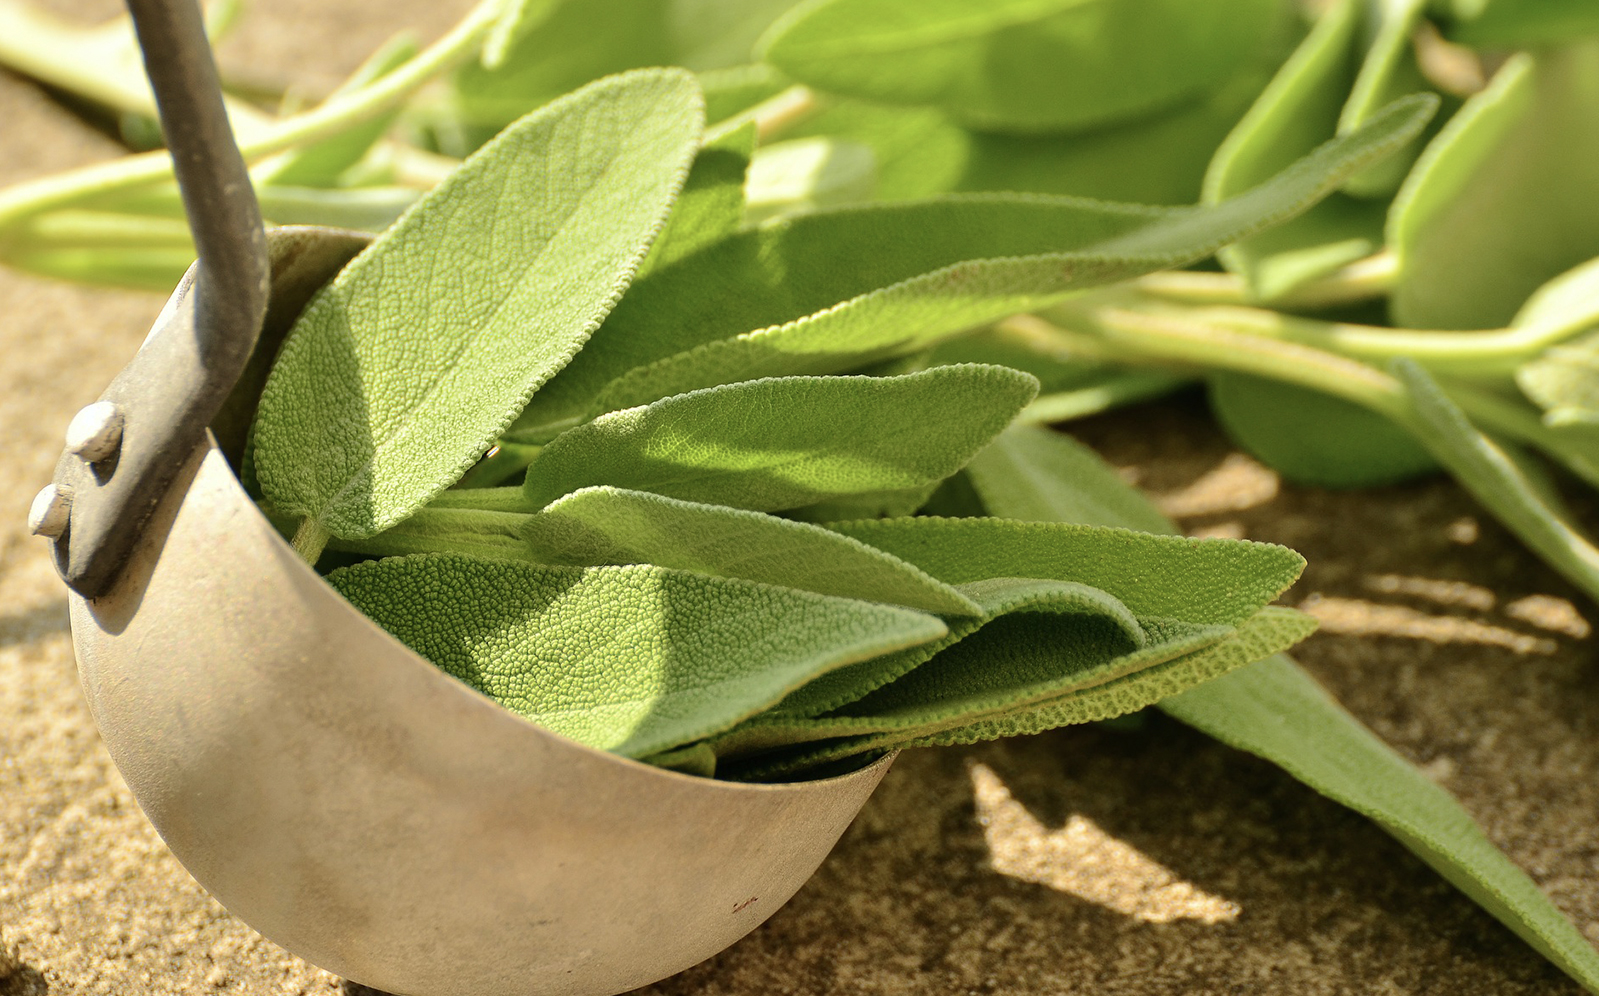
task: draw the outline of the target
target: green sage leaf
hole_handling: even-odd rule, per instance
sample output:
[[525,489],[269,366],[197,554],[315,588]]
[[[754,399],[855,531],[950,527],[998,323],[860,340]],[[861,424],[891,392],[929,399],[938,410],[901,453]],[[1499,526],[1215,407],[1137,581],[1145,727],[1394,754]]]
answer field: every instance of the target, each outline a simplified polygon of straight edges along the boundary
[[279,512],[305,517],[333,535],[349,538],[373,535],[410,514],[469,469],[544,382],[571,359],[619,296],[666,217],[698,141],[701,107],[693,79],[685,72],[653,70],[601,81],[526,118],[476,155],[346,267],[308,306],[283,346],[261,398],[254,454],[263,491]]
[[1272,0],[1241,0],[1219,5],[1167,0],[995,0],[976,6],[956,0],[820,0],[796,8],[774,25],[762,44],[763,57],[794,78],[823,90],[886,103],[939,106],[965,123],[986,129],[1029,132],[1085,129],[1148,114],[1215,88],[1266,43],[1285,6]]
[[1413,328],[1495,328],[1506,324],[1529,295],[1549,279],[1599,254],[1599,171],[1591,167],[1599,158],[1599,40],[1515,56],[1498,71],[1488,88],[1472,97],[1426,150],[1393,204],[1387,238],[1399,259],[1399,277],[1391,299],[1396,323]]
[[[1589,988],[1599,993],[1599,954],[1523,872],[1491,844],[1457,801],[1344,710],[1311,676],[1285,655],[1276,654],[1158,703],[1164,711],[1224,743],[1264,758],[1320,793],[1372,819],[1522,938]],[[1026,479],[1002,480],[1000,466],[990,465],[985,503],[991,515],[1027,515],[1061,522],[1094,507],[1112,514],[1087,521],[1097,525],[1128,526],[1161,517],[1148,501],[1106,469],[1094,480],[1092,501],[1063,501],[1051,516],[1045,499],[1070,492],[1077,477],[1061,474],[1047,490]],[[1055,434],[1076,459],[1093,456],[1087,449]],[[1115,509],[1137,503],[1144,507],[1136,517],[1125,517]],[[1123,492],[1119,502],[1102,493],[1113,485]],[[1037,442],[1042,429],[1029,431]],[[1168,521],[1163,530],[1176,531]]]
[[813,714],[824,699],[807,685],[774,709],[750,719],[710,742],[721,763],[811,742],[865,737],[873,750],[1018,711],[1076,690],[1113,683],[1128,674],[1164,663],[1225,639],[1233,628],[1161,620],[1139,621],[1109,595],[1085,585],[1023,578],[995,578],[961,587],[988,611],[982,620],[959,620],[946,638],[889,658],[898,673],[878,673],[885,662],[873,661],[844,668],[818,679],[823,691],[843,704],[822,715]]
[[1201,208],[1166,209],[1027,195],[970,195],[802,215],[740,234],[638,282],[576,360],[528,407],[516,430],[532,439],[585,414],[711,385],[784,373],[831,373],[917,350],[956,333],[1017,312],[1042,308],[1078,290],[1193,261],[1308,208],[1355,171],[1400,146],[1422,128],[1437,102],[1419,95],[1399,102],[1357,134],[1333,141],[1263,184],[1223,203]]
[[523,521],[519,532],[537,560],[552,564],[590,566],[644,563],[725,577],[732,577],[843,597],[897,604],[939,614],[978,615],[982,610],[966,596],[911,565],[856,540],[818,526],[739,509],[682,501],[650,493],[605,487],[581,489],[560,499]]
[[1409,392],[1420,438],[1456,479],[1543,560],[1590,596],[1599,600],[1599,551],[1546,500],[1538,483],[1521,468],[1504,447],[1479,432],[1424,369],[1412,361],[1403,358],[1393,363],[1394,372],[1405,384]]
[[707,143],[699,150],[666,224],[638,271],[639,278],[656,268],[670,264],[736,232],[743,223],[745,208],[744,182],[756,144],[756,128],[750,123]]
[[1584,35],[1599,34],[1599,10],[1588,0],[1439,0],[1434,5],[1445,15],[1447,33],[1450,39],[1463,44],[1488,48],[1522,48],[1563,43]]
[[1438,462],[1407,430],[1368,408],[1319,392],[1269,379],[1222,371],[1209,377],[1209,396],[1212,409],[1232,440],[1292,482],[1328,488],[1372,487],[1396,483],[1438,470]]
[[763,512],[790,509],[831,497],[931,485],[956,472],[1036,395],[1037,381],[1029,375],[1001,367],[961,365],[896,377],[787,377],[733,384],[671,397],[640,408],[614,412],[563,433],[543,449],[528,469],[524,492],[535,508],[580,488],[603,484]]
[[[1029,522],[996,518],[917,518],[836,523],[829,527],[915,565],[941,581],[957,585],[1006,576],[1061,580],[1101,589],[1126,605],[1139,618],[1162,618],[1207,625],[1238,625],[1280,594],[1297,578],[1305,562],[1296,552],[1280,546],[1238,541],[1192,539],[1053,522]],[[982,472],[970,475],[980,495],[986,496]]]
[[563,736],[635,758],[654,754],[725,730],[809,679],[836,667],[941,637],[946,627],[935,617],[901,608],[645,566],[588,568],[551,567],[430,554],[369,562],[332,572],[326,580],[362,612],[425,658],[513,711]]

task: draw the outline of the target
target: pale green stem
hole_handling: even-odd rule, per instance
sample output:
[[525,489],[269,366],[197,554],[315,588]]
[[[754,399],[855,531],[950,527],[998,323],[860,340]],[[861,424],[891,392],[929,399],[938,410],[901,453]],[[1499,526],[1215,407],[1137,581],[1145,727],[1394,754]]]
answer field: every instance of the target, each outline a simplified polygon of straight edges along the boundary
[[[1502,376],[1556,344],[1594,327],[1594,316],[1582,315],[1570,320],[1503,329],[1452,331],[1403,329],[1316,320],[1289,315],[1265,309],[1234,306],[1214,306],[1181,310],[1182,318],[1206,326],[1307,345],[1345,356],[1379,362],[1406,356],[1435,371],[1459,376],[1480,377]],[[1176,315],[1180,312],[1169,308],[1158,313]]]
[[[484,0],[448,33],[403,66],[360,89],[331,99],[307,112],[275,123],[258,135],[244,138],[240,149],[248,162],[297,145],[330,137],[345,128],[394,107],[422,85],[472,55],[490,29],[501,6],[500,0]],[[80,199],[133,189],[172,178],[172,162],[165,149],[49,176],[0,190],[0,229],[26,218],[74,203]]]
[[[1406,390],[1397,378],[1356,360],[1303,345],[1207,326],[1196,322],[1118,309],[1105,309],[1097,314],[1100,331],[1109,345],[1123,352],[1123,359],[1183,363],[1250,374],[1310,388],[1366,407],[1413,431],[1418,429]],[[1512,401],[1468,385],[1453,383],[1444,386],[1450,397],[1478,423],[1488,430],[1535,446],[1554,457],[1599,488],[1599,470],[1579,440],[1569,438],[1543,424],[1536,414]]]
[[381,557],[411,555],[425,553],[452,553],[481,558],[533,561],[533,551],[521,537],[522,529],[531,516],[527,514],[462,508],[443,509],[431,504],[390,529],[371,537],[357,540],[331,540],[330,549]]
[[331,534],[326,530],[313,517],[307,517],[301,521],[290,542],[295,551],[309,564],[314,566],[331,538]]
[[[1362,302],[1382,298],[1391,290],[1398,273],[1397,258],[1387,250],[1341,268],[1328,276],[1308,282],[1270,302],[1273,306],[1290,309],[1315,309]],[[1140,290],[1164,299],[1191,304],[1256,304],[1244,279],[1234,274],[1186,271],[1162,271],[1136,279],[1132,283]]]

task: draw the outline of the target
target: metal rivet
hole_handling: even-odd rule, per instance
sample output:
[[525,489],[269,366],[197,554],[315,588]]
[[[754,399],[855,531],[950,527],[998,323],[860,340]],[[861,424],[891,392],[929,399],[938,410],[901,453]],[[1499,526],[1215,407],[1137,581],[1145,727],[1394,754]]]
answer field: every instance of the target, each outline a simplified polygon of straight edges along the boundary
[[67,449],[89,463],[96,463],[116,453],[120,445],[124,421],[120,409],[112,402],[98,401],[80,410],[72,420],[66,432]]
[[59,538],[65,531],[69,521],[72,502],[72,490],[52,483],[41,490],[33,500],[29,514],[29,528],[32,533],[52,539]]

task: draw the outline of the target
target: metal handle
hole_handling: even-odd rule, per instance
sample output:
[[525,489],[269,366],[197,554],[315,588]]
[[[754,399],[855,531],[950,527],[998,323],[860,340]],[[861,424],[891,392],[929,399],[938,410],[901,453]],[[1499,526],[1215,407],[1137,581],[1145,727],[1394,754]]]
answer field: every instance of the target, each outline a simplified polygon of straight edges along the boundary
[[197,0],[128,0],[199,258],[156,323],[145,345],[96,403],[80,412],[67,432],[67,445],[51,484],[36,497],[30,520],[32,530],[53,540],[56,566],[64,581],[87,599],[102,595],[115,583],[151,513],[232,389],[254,348],[266,307],[269,269],[260,211],[242,158],[234,142]]

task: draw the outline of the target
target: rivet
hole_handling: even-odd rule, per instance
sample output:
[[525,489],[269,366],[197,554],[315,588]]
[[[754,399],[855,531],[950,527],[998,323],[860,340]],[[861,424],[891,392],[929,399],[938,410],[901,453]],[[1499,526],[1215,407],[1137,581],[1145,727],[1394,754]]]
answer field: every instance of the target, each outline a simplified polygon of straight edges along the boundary
[[69,521],[72,502],[72,490],[52,483],[41,490],[31,504],[29,515],[29,528],[32,533],[52,539],[59,538],[65,531]]
[[124,421],[122,413],[115,404],[105,401],[99,401],[82,408],[72,420],[66,432],[67,449],[89,463],[96,463],[116,453],[120,445]]

